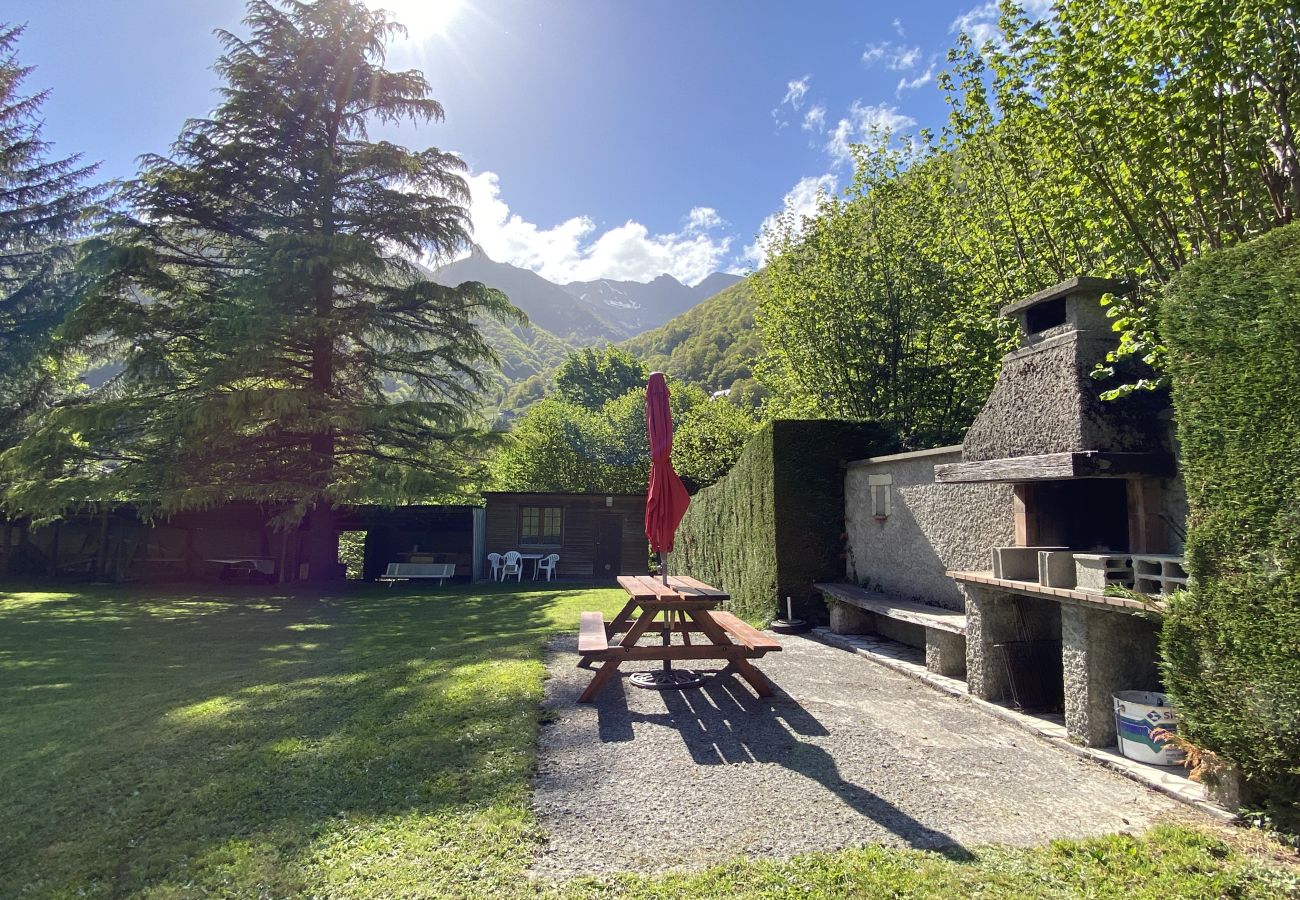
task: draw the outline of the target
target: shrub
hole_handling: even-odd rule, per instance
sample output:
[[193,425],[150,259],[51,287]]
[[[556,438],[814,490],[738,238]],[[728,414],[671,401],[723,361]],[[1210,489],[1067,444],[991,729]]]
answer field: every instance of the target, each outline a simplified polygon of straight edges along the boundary
[[1190,507],[1187,552],[1194,586],[1171,604],[1162,639],[1167,684],[1180,707],[1188,738],[1234,762],[1245,779],[1248,794],[1271,805],[1276,820],[1295,827],[1300,798],[1300,225],[1293,225],[1191,263],[1169,287],[1162,315],[1169,346],[1179,438]]

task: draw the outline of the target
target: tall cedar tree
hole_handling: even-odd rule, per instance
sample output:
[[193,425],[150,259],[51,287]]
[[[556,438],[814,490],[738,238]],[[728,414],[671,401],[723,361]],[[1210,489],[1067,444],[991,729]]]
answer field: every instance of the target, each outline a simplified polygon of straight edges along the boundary
[[250,37],[218,32],[226,51],[214,68],[224,78],[223,101],[210,118],[189,121],[168,157],[149,156],[124,196],[133,212],[86,252],[95,279],[64,330],[68,339],[125,362],[122,372],[86,402],[57,409],[16,454],[27,479],[12,492],[25,508],[53,510],[84,499],[132,498],[160,514],[247,499],[275,509],[282,527],[308,519],[310,579],[317,582],[337,575],[336,506],[358,500],[390,502],[447,495],[477,474],[487,436],[473,427],[477,396],[487,386],[483,370],[497,361],[473,322],[478,315],[513,321],[518,314],[501,293],[472,282],[452,288],[435,285],[406,260],[427,252],[443,258],[468,245],[467,190],[459,157],[434,149],[415,151],[367,137],[367,123],[441,120],[443,111],[420,72],[390,72],[383,67],[385,42],[402,28],[356,0],[250,0],[245,21]]
[[22,94],[22,84],[33,68],[19,64],[15,48],[24,28],[0,24],[0,449],[16,441],[25,417],[49,400],[57,382],[57,371],[44,356],[51,335],[73,304],[72,261],[76,240],[100,191],[86,183],[97,167],[81,165],[79,156],[50,160],[50,145],[41,139],[40,109],[48,93]]

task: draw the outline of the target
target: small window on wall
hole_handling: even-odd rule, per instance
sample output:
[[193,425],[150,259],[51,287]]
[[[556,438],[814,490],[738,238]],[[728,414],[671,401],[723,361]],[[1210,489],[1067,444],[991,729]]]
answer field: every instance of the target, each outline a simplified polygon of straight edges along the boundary
[[521,508],[520,545],[559,545],[561,541],[562,507],[532,507]]
[[891,506],[892,500],[891,496],[892,476],[887,474],[873,474],[868,476],[868,485],[870,494],[871,512],[874,518],[878,520],[886,520],[891,512]]

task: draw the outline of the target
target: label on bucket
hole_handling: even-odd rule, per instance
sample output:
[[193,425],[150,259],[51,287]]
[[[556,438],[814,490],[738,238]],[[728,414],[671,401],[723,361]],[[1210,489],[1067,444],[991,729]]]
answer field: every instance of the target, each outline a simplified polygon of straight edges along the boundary
[[1157,728],[1172,732],[1177,731],[1177,716],[1166,695],[1156,692],[1129,691],[1115,694],[1114,707],[1119,748],[1123,755],[1136,761],[1165,766],[1181,765],[1185,756],[1182,751],[1168,745],[1167,741],[1157,740],[1151,735]]

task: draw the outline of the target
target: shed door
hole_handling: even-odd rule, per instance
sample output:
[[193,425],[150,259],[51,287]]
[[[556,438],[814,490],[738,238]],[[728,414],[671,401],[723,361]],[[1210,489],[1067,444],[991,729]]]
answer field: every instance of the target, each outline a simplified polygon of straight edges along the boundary
[[595,528],[594,576],[598,580],[612,580],[620,573],[622,550],[622,535],[624,515],[620,513],[603,512],[596,515]]

